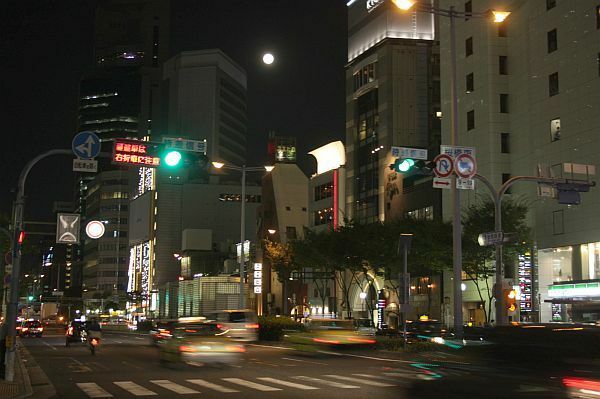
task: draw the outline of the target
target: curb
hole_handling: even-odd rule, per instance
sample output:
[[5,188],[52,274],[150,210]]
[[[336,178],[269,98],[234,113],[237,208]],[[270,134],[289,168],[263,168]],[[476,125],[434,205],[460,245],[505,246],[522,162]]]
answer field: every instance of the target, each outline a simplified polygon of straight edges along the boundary
[[[31,355],[24,345],[20,344],[18,354],[26,392],[20,396],[16,397],[15,399],[27,398],[31,396],[35,393],[36,394],[35,399],[46,399],[56,397],[56,391],[53,384],[50,381],[46,374]],[[35,371],[36,380],[38,380],[34,386],[39,386],[37,393],[31,382],[31,378],[30,371]],[[26,366],[24,361],[21,358],[23,354],[27,359],[28,366]]]

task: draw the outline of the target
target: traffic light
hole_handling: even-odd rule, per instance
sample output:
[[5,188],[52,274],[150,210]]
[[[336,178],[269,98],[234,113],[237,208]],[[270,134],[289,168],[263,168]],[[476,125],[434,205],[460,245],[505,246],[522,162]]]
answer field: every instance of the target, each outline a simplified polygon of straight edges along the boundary
[[161,152],[161,156],[163,168],[170,171],[175,174],[183,177],[187,176],[188,181],[197,180],[204,180],[208,179],[208,158],[202,152],[188,151],[176,148],[164,148]]
[[24,241],[25,237],[25,231],[20,231],[18,235],[18,241],[17,239],[18,244],[22,245]]
[[165,164],[169,167],[175,167],[180,166],[183,157],[181,152],[177,150],[169,150],[165,153],[164,160]]
[[399,173],[414,173],[424,175],[428,175],[432,174],[433,167],[435,166],[433,162],[428,161],[424,160],[415,160],[411,158],[397,158],[394,163],[390,165],[390,169],[395,171]]
[[515,312],[517,308],[517,304],[516,303],[518,295],[517,291],[514,289],[510,289],[512,290],[504,290],[506,302],[506,307],[508,312]]

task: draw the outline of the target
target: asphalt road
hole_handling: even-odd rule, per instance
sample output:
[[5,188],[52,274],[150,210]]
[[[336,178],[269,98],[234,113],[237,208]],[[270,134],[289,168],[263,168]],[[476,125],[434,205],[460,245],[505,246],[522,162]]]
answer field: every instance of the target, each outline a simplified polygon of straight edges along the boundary
[[65,347],[64,336],[57,332],[40,338],[25,338],[21,340],[54,385],[59,398],[128,398],[140,396],[150,396],[160,398],[176,398],[181,396],[191,398],[307,398],[364,398],[368,397],[401,399],[408,397],[405,392],[408,385],[418,379],[426,378],[422,370],[411,366],[412,359],[401,359],[375,352],[367,352],[303,354],[293,350],[275,346],[249,345],[242,361],[234,365],[218,367],[209,366],[199,367],[186,366],[180,369],[166,368],[160,364],[158,349],[149,346],[147,337],[133,334],[115,333],[104,333],[101,347],[94,357],[83,344],[72,344],[70,348]]

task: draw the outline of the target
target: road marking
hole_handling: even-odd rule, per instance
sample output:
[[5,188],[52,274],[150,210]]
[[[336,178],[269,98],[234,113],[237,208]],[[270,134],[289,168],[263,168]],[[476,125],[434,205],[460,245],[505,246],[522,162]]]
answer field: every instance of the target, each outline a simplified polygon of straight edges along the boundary
[[146,338],[143,337],[133,337],[136,339],[142,340]]
[[175,383],[168,380],[150,380],[150,382],[168,390],[172,391],[179,394],[196,394],[201,392],[195,390]]
[[359,386],[349,385],[344,384],[332,381],[325,380],[317,378],[305,376],[294,376],[292,378],[310,382],[319,383],[336,388],[348,389],[353,388],[360,388]]
[[352,375],[361,377],[377,379],[382,380],[390,381],[394,382],[398,380],[395,379],[393,378],[390,377],[392,376],[371,375],[369,374],[352,374]]
[[130,367],[132,367],[136,369],[142,369],[142,367],[138,366],[126,361],[122,361],[122,364],[126,365]]
[[189,379],[185,381],[207,388],[212,389],[219,392],[226,393],[231,393],[240,392],[237,390],[229,388],[216,384],[200,379]]
[[414,363],[414,361],[402,360],[397,359],[381,358],[374,357],[368,356],[356,355],[344,353],[340,353],[327,351],[318,351],[319,353],[328,354],[326,355],[345,356],[351,357],[362,358],[371,360],[386,361],[392,362],[407,363]]
[[96,384],[94,383],[77,383],[76,385],[86,394],[91,398],[111,398],[114,396],[109,393]]
[[261,391],[267,392],[268,391],[279,391],[282,389],[256,383],[242,379],[236,378],[222,378],[222,380],[227,381],[231,383],[247,387]]
[[[337,379],[353,382],[357,382],[366,385],[376,386],[383,387],[391,387],[396,385],[392,384],[391,384],[378,381],[373,381],[362,379],[357,380],[357,379],[349,376],[331,375],[324,375],[324,377],[332,378]],[[364,376],[366,375],[361,375]]]
[[276,346],[267,345],[253,344],[248,344],[248,346],[252,346],[259,347],[275,349],[290,350],[294,350],[296,349],[286,347]]
[[250,362],[256,364],[265,365],[275,367],[280,367],[281,365],[273,363],[264,362],[260,361],[257,359],[250,359]]
[[47,346],[56,351],[57,351],[57,347],[56,349],[55,347],[51,345],[46,342],[44,341],[46,340],[42,340],[42,344],[43,343]]
[[264,377],[259,377],[258,379],[263,381],[270,382],[272,383],[299,389],[306,390],[315,390],[320,388],[296,383],[285,381],[279,380],[274,378]]
[[303,360],[291,358],[283,357],[282,360],[287,360],[299,362],[315,364],[322,365],[329,365],[326,363],[311,361]]
[[136,396],[147,396],[156,395],[158,394],[145,388],[131,381],[118,381],[116,382],[112,382],[116,385],[126,390],[132,394]]

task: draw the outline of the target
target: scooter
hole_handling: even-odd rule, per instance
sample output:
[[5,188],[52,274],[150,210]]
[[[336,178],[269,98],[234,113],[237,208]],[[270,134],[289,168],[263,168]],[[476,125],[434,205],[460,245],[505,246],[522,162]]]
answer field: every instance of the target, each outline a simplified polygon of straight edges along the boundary
[[95,354],[97,348],[100,344],[100,338],[96,337],[95,337],[88,338],[88,339],[90,350],[92,355],[96,355]]

